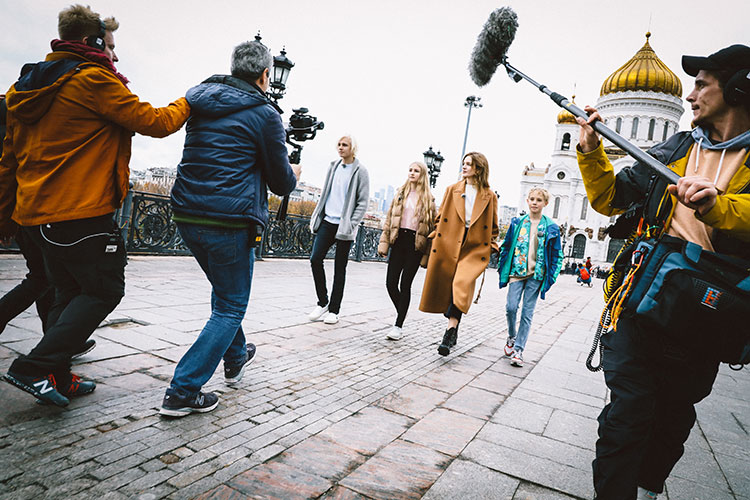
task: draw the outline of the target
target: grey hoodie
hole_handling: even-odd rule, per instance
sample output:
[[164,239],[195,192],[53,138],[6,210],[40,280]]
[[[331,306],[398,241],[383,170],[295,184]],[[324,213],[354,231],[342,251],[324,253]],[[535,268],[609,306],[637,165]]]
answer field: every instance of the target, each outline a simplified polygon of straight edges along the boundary
[[[369,175],[367,169],[359,160],[355,158],[347,192],[337,232],[336,239],[354,241],[358,227],[366,212],[369,201]],[[325,216],[325,206],[330,193],[335,171],[343,161],[340,160],[332,161],[328,169],[321,196],[311,217],[310,228],[312,233],[316,233]]]

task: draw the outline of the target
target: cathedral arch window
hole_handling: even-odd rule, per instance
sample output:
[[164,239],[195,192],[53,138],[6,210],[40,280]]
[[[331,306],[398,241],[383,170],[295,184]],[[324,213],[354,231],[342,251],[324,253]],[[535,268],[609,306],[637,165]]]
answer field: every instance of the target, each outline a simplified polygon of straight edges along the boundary
[[565,133],[563,136],[561,146],[561,150],[565,151],[570,149],[571,136],[570,133]]
[[625,242],[625,239],[611,239],[609,242],[606,261],[610,263],[614,262],[617,255],[622,248]]
[[573,242],[573,248],[572,257],[575,259],[583,259],[585,254],[586,242],[586,236],[582,234],[575,235]]
[[663,129],[662,141],[665,141],[667,138],[669,126],[669,121],[665,121]]
[[634,117],[633,119],[631,133],[630,138],[632,139],[636,139],[638,131],[639,120],[638,117]]
[[615,130],[618,134],[621,132],[622,126],[622,118],[618,117],[616,121],[616,126]]
[[582,219],[580,220],[586,220],[588,204],[587,198],[585,196],[582,201],[581,214],[580,218]]
[[554,203],[553,218],[558,218],[559,216],[560,205],[561,203],[560,197],[555,197]]
[[652,118],[649,123],[648,136],[648,140],[653,140],[655,127],[655,119]]

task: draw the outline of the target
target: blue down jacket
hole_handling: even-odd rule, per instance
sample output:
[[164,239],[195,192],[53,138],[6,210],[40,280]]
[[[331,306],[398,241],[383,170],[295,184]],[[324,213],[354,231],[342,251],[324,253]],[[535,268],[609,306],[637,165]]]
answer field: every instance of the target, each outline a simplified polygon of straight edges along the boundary
[[172,208],[175,212],[195,216],[237,221],[247,220],[265,226],[268,220],[267,187],[280,196],[290,193],[296,187],[296,179],[288,161],[288,155],[285,143],[286,135],[278,109],[253,85],[232,76],[215,75],[187,91],[186,97],[192,110],[186,129],[186,136],[182,159],[178,167],[177,176],[171,195]]

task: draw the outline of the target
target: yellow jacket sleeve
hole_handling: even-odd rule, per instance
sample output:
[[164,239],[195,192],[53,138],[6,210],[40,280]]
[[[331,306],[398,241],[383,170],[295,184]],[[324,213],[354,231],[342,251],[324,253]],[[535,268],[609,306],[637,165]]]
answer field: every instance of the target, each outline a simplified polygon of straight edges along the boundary
[[707,213],[702,216],[695,212],[697,218],[706,224],[716,229],[725,231],[731,234],[731,236],[745,241],[750,241],[750,194],[724,194],[717,197],[716,203]]
[[616,177],[612,165],[604,152],[601,140],[598,147],[589,153],[584,153],[576,146],[578,164],[589,201],[593,209],[600,213],[608,216],[623,213],[624,210],[612,207],[611,203],[615,196]]

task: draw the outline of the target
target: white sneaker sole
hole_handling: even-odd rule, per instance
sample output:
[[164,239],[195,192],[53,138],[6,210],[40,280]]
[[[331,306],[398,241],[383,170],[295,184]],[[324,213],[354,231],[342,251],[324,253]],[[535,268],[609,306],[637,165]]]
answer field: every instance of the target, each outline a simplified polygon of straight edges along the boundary
[[225,384],[230,387],[236,387],[241,381],[245,372],[245,369],[255,360],[257,356],[257,351],[256,354],[244,364],[237,376],[230,378],[225,378]]
[[322,321],[326,324],[330,325],[337,324],[339,321],[338,317],[337,319],[333,320],[324,319],[326,320]]
[[173,417],[182,417],[188,415],[192,413],[206,413],[211,411],[215,409],[218,405],[219,401],[218,401],[209,407],[201,408],[184,407],[182,408],[169,409],[162,407],[159,412],[160,415],[168,416]]

